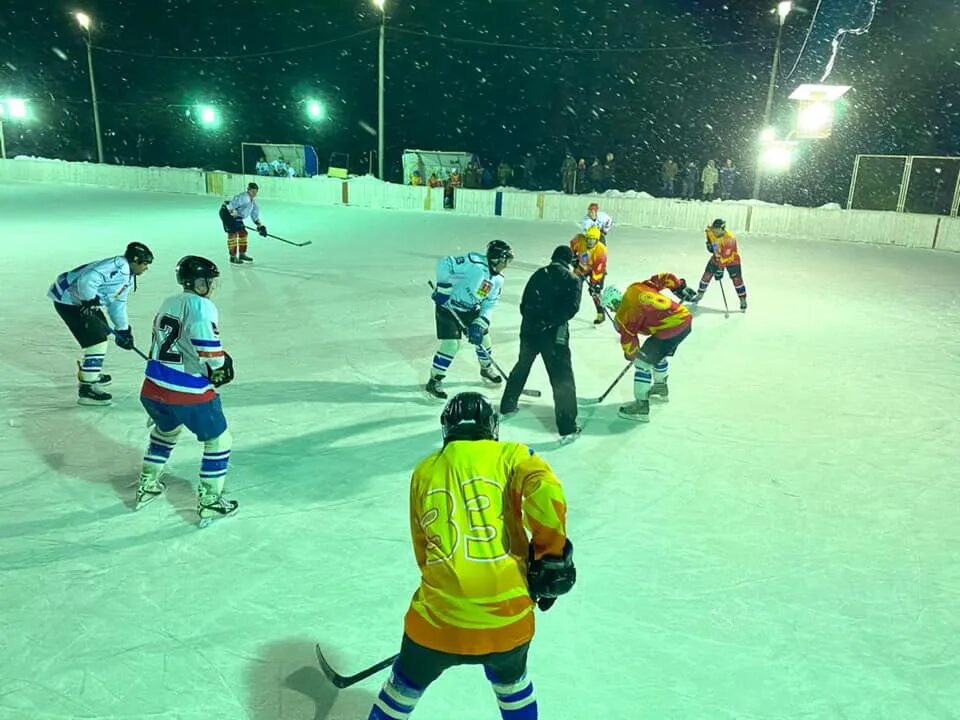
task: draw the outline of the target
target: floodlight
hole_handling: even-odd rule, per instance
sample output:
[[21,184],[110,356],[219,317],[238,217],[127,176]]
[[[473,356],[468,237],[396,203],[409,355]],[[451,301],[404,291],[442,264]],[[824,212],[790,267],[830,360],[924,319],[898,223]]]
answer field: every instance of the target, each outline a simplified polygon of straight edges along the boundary
[[379,8],[381,12],[384,11],[385,1],[386,0],[372,0],[374,5],[375,5]]
[[27,101],[23,99],[13,98],[8,98],[0,101],[0,113],[14,119],[25,119],[28,113],[27,108]]
[[783,24],[789,14],[792,10],[792,2],[789,0],[785,0],[778,3],[776,10],[779,17],[780,23]]
[[323,104],[317,100],[308,100],[306,104],[306,110],[308,117],[312,120],[320,120],[324,118],[325,112]]
[[212,128],[219,124],[220,119],[218,111],[215,107],[208,105],[201,105],[197,107],[197,111],[199,118],[201,124],[207,127]]
[[770,172],[782,172],[788,170],[792,163],[795,142],[775,141],[767,144],[760,153],[760,162],[765,171]]
[[761,131],[760,136],[760,141],[763,143],[768,143],[776,140],[776,129],[772,127],[766,127]]
[[90,16],[83,12],[75,12],[74,16],[80,26],[85,30],[90,30],[91,20]]

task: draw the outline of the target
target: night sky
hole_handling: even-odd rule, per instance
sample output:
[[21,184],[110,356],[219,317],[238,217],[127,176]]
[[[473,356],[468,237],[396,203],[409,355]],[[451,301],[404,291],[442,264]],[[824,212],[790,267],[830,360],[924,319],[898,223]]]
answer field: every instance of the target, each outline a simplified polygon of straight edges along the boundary
[[[538,155],[547,185],[559,186],[559,166],[565,150],[588,159],[614,152],[623,188],[659,190],[659,165],[668,154],[682,161],[730,157],[749,173],[753,143],[760,127],[777,24],[773,0],[572,1],[506,0],[388,0],[386,131],[388,178],[400,179],[400,154],[404,147],[473,151],[492,164],[504,159],[518,166],[527,152]],[[0,95],[29,97],[36,120],[30,125],[5,124],[8,152],[78,160],[96,158],[83,37],[70,12],[82,9],[95,19],[94,52],[107,161],[239,170],[241,141],[291,142],[315,145],[323,166],[332,151],[350,152],[352,170],[365,168],[363,156],[377,141],[362,125],[376,127],[378,9],[363,0],[86,0],[76,3],[41,0],[9,0],[0,16]],[[803,203],[844,202],[856,152],[954,155],[960,143],[960,4],[954,0],[880,0],[868,34],[845,38],[829,82],[853,85],[832,139],[805,144],[792,174],[769,188],[770,199]],[[786,23],[773,122],[786,128],[794,104],[785,98],[799,83],[820,81],[835,30],[865,23],[872,0],[823,0],[800,63],[789,78],[818,0],[804,0]],[[200,100],[220,106],[226,121],[217,133],[200,129],[188,113]],[[327,103],[328,119],[315,125],[306,121],[303,100],[315,96]],[[230,60],[197,59],[202,56],[246,56],[273,53]]]

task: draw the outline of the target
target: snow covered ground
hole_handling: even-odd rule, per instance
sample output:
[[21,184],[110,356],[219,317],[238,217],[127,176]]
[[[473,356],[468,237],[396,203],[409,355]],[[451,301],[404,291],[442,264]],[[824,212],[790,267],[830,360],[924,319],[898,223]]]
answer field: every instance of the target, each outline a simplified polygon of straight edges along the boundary
[[[435,345],[427,283],[438,255],[483,248],[491,238],[506,237],[517,252],[492,329],[496,356],[508,370],[516,358],[519,298],[526,279],[575,228],[570,225],[282,204],[259,198],[270,232],[315,243],[303,249],[253,237],[254,266],[229,266],[213,198],[9,183],[0,187],[0,364],[0,718],[364,719],[384,674],[337,694],[319,673],[312,650],[319,640],[340,672],[351,673],[397,651],[403,613],[418,577],[408,537],[407,484],[412,465],[439,444],[439,406],[421,394]],[[960,255],[865,245],[785,241],[753,236],[740,239],[751,310],[724,318],[719,290],[712,285],[672,366],[670,404],[655,406],[649,426],[637,426],[615,415],[632,390],[626,379],[603,405],[584,409],[585,435],[572,446],[556,449],[549,386],[539,364],[527,385],[545,391],[503,426],[503,437],[539,447],[565,484],[580,581],[572,593],[539,618],[530,666],[543,718],[941,719],[960,713],[960,494],[956,470],[960,381]],[[206,254],[220,263],[224,281],[218,295],[224,343],[235,359],[238,379],[221,393],[235,441],[229,491],[241,504],[239,516],[200,532],[194,526],[194,488],[201,447],[185,438],[174,452],[168,498],[136,514],[129,509],[147,429],[138,398],[142,364],[113,346],[106,360],[116,404],[108,408],[77,407],[73,342],[44,296],[57,272],[121,251],[131,239],[149,243],[157,257],[129,305],[135,336],[146,347],[151,318],[162,298],[178,291],[172,268],[184,253]],[[701,235],[617,227],[611,237],[611,281],[621,285],[667,269],[696,282],[706,259]],[[498,717],[494,697],[479,670],[452,670],[427,692],[413,718],[487,720]],[[587,300],[571,331],[579,396],[599,396],[624,364],[610,327],[595,328]],[[481,389],[475,357],[463,352],[447,380],[452,390]]]

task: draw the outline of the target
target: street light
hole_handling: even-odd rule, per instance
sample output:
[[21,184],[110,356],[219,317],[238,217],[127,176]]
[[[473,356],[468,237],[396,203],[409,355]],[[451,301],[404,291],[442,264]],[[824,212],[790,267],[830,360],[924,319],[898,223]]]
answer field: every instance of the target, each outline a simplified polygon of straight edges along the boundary
[[320,101],[313,99],[306,101],[306,112],[309,119],[315,121],[322,120],[325,115],[325,111],[323,105]]
[[96,87],[92,56],[91,29],[92,22],[90,16],[83,12],[75,12],[74,16],[77,22],[84,31],[84,39],[87,49],[88,71],[89,76],[96,138],[98,162],[103,164],[104,158],[101,129],[96,91]]
[[378,81],[378,148],[377,152],[378,166],[378,178],[384,180],[383,158],[384,154],[384,60],[385,38],[385,0],[373,0],[374,4],[381,10],[381,21],[379,37],[379,58]]
[[26,119],[28,115],[27,104],[26,100],[15,98],[4,98],[0,100],[0,159],[6,159],[5,139],[3,125],[3,119],[8,118],[18,120],[22,120]]
[[[785,0],[778,3],[777,7],[770,11],[778,15],[778,29],[773,56],[762,126],[769,127],[779,59],[783,29],[787,18],[793,8],[791,0]],[[756,200],[759,192],[761,177],[761,169],[759,164],[755,172],[754,183],[751,197]]]
[[208,128],[213,129],[217,127],[220,123],[220,117],[216,107],[209,105],[198,105],[196,109],[197,115],[199,118],[200,124]]

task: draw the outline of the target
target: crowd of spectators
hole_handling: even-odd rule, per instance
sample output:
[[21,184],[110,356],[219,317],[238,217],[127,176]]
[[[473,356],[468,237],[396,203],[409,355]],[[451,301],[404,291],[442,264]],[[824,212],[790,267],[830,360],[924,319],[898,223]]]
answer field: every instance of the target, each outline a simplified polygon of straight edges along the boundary
[[255,172],[259,176],[286,177],[297,177],[298,174],[295,168],[284,160],[282,153],[278,158],[272,161],[268,162],[263,155],[257,163]]

